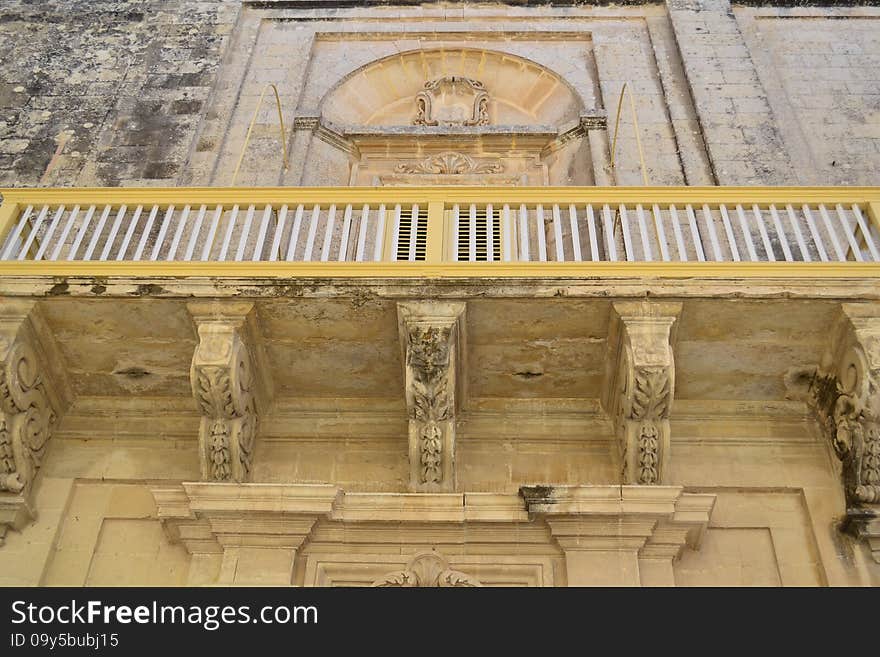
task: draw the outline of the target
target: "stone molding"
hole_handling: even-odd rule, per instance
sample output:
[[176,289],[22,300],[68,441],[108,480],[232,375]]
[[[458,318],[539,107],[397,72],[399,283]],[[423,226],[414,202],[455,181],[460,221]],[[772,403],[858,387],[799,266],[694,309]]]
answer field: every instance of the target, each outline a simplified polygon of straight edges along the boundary
[[844,303],[830,344],[819,366],[813,369],[796,371],[788,375],[786,383],[792,396],[804,399],[814,414],[821,429],[841,464],[841,472],[847,508],[842,530],[867,541],[874,560],[880,564],[880,303]]
[[456,390],[460,375],[460,340],[464,324],[465,304],[461,302],[429,302],[400,302],[397,307],[405,371],[405,391],[409,422],[410,488],[415,491],[430,492],[456,490],[455,458],[455,443],[457,400]]
[[46,450],[60,415],[69,402],[70,394],[65,377],[58,373],[57,349],[44,323],[34,300],[4,299],[0,305],[0,547],[9,528],[19,530],[36,516],[33,500],[33,488]]
[[265,409],[271,391],[267,367],[260,367],[262,359],[254,356],[259,349],[253,315],[253,303],[220,304],[209,302],[194,302],[187,305],[196,325],[199,341],[193,357],[190,374],[192,391],[202,415],[199,433],[199,447],[201,475],[204,480],[225,481],[246,481],[250,478],[259,414]]
[[460,571],[451,569],[447,560],[441,555],[435,551],[417,553],[403,570],[390,572],[384,575],[373,583],[373,587],[478,587],[483,586],[478,580]]
[[671,437],[669,419],[674,393],[675,370],[672,346],[674,324],[681,311],[682,303],[672,302],[625,301],[613,303],[614,314],[609,332],[609,348],[603,404],[616,425],[623,465],[623,482],[630,484],[661,484],[668,463]]

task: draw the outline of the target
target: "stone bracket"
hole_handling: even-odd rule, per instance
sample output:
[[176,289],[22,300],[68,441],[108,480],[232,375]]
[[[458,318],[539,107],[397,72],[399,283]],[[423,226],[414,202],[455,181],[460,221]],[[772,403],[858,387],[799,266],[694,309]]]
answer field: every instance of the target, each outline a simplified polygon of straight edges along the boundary
[[4,299],[0,305],[0,546],[9,528],[20,529],[36,515],[32,504],[32,490],[54,427],[70,396],[64,375],[60,370],[55,344],[47,330],[34,300]]
[[609,347],[603,391],[603,405],[613,419],[620,442],[623,466],[623,482],[634,484],[657,484],[662,483],[669,457],[670,437],[669,416],[674,395],[675,370],[672,345],[674,341],[674,325],[681,311],[681,304],[670,302],[626,301],[613,303],[614,314],[609,332]]
[[880,303],[846,303],[841,305],[841,314],[832,335],[832,339],[819,367],[789,373],[786,382],[790,396],[803,399],[812,410],[823,432],[841,463],[847,513],[842,529],[856,537],[866,539],[875,561],[880,562]]
[[266,409],[271,395],[271,384],[261,347],[252,303],[218,304],[211,302],[194,302],[187,305],[196,325],[199,341],[192,360],[190,377],[193,393],[202,415],[199,434],[201,474],[203,479],[217,481],[248,481],[250,477],[259,415]]
[[409,421],[410,486],[412,490],[422,492],[454,491],[456,486],[455,455],[456,414],[459,401],[456,389],[464,375],[460,371],[465,307],[463,302],[426,302],[398,302],[399,332],[402,346],[405,374],[405,391]]

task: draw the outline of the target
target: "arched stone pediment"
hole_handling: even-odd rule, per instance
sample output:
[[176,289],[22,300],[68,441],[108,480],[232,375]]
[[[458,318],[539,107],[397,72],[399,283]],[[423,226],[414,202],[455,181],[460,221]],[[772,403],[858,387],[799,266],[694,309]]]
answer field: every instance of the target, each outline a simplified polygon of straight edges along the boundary
[[325,96],[321,109],[322,118],[334,124],[372,126],[444,125],[534,125],[557,126],[578,117],[585,106],[575,90],[559,75],[543,66],[519,56],[492,50],[457,48],[408,51],[374,61],[347,76]]

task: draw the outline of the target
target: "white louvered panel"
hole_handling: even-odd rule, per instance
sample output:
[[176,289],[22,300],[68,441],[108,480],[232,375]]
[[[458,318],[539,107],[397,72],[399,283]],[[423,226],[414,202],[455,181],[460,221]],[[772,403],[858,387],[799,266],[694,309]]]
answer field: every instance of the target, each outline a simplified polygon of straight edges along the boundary
[[673,230],[680,261],[684,262],[688,261],[687,251],[685,245],[678,215],[676,207],[672,204],[670,208]]
[[469,211],[469,249],[468,253],[470,262],[476,262],[476,244],[477,222],[476,208],[475,204],[470,204]]
[[494,260],[495,247],[494,240],[494,236],[495,232],[494,227],[493,206],[490,203],[486,209],[486,217],[485,221],[486,233],[486,261],[490,262]]
[[460,208],[459,204],[454,204],[451,212],[452,214],[452,233],[451,246],[452,260],[458,262],[461,258],[459,238],[460,240],[460,228],[459,224],[460,220]]
[[411,209],[410,232],[408,254],[408,261],[412,262],[416,261],[416,253],[417,237],[419,233],[419,205],[413,205]]
[[132,217],[128,223],[128,227],[125,233],[116,255],[116,261],[123,261],[128,248],[131,242],[133,236],[139,223],[140,217],[143,212],[143,206],[138,204]]

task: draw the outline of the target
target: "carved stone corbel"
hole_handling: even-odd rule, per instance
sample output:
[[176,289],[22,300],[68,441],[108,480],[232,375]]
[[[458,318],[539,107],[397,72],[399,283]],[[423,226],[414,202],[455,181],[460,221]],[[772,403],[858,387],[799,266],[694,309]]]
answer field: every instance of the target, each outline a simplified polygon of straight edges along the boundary
[[674,394],[673,326],[681,310],[681,304],[666,302],[627,302],[614,303],[615,313],[610,331],[608,367],[603,395],[605,408],[614,420],[620,441],[623,469],[623,482],[633,484],[658,484],[662,482],[669,456],[670,440],[669,416]]
[[398,304],[398,315],[405,367],[405,390],[409,420],[410,487],[417,491],[455,491],[455,445],[456,389],[465,304],[460,302],[403,302]]
[[436,552],[432,551],[418,554],[411,559],[404,570],[391,572],[378,579],[373,583],[374,587],[482,587],[482,583],[462,572],[451,569],[446,559]]
[[202,414],[199,436],[201,475],[204,480],[245,482],[250,480],[259,411],[265,406],[269,393],[267,380],[258,376],[267,370],[263,367],[256,368],[255,356],[258,348],[251,303],[197,303],[187,305],[196,324],[199,340],[191,365],[191,384],[194,396]]
[[32,503],[32,489],[55,424],[60,414],[63,402],[56,389],[59,385],[50,369],[51,358],[46,355],[48,336],[41,335],[44,331],[33,300],[5,299],[0,304],[0,545],[2,545],[8,528],[19,529],[36,516]]
[[798,372],[788,382],[789,390],[804,398],[814,413],[819,424],[841,462],[847,513],[842,529],[868,542],[875,561],[880,562],[880,304],[842,304],[842,312],[832,338],[832,342],[819,367],[805,372]]

